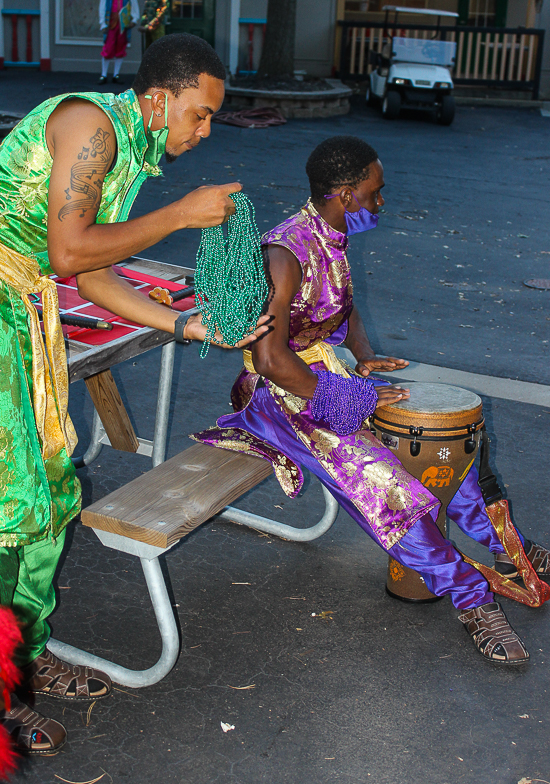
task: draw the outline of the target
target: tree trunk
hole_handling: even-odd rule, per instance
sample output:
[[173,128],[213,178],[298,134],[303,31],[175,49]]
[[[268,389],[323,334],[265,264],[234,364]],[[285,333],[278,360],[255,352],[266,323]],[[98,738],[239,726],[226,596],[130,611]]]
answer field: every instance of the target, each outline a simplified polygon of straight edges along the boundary
[[294,73],[294,58],[296,15],[296,0],[268,0],[267,22],[265,39],[259,68],[257,73],[258,77],[278,77],[282,76],[293,77]]

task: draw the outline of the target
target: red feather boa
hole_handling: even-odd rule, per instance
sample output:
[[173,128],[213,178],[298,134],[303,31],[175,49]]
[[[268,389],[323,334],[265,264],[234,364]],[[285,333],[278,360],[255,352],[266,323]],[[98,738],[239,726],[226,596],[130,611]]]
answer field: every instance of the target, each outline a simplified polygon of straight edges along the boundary
[[4,727],[0,727],[0,780],[6,779],[16,768],[16,755],[14,751],[10,736]]
[[[3,692],[3,698],[6,710],[10,711],[10,695],[20,678],[19,672],[13,661],[13,656],[16,648],[22,641],[21,633],[12,610],[0,606],[0,688]],[[5,779],[15,768],[16,756],[14,752],[8,732],[0,725],[0,779]]]

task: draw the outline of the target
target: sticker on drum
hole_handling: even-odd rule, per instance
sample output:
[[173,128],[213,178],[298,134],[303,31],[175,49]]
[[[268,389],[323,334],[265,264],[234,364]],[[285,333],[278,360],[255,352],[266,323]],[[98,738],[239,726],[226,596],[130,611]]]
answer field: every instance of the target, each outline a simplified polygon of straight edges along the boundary
[[383,445],[392,449],[399,449],[399,438],[382,432],[381,437],[381,441]]
[[421,479],[422,484],[427,488],[431,487],[438,488],[449,486],[454,475],[454,471],[452,467],[448,466],[431,466],[423,472]]

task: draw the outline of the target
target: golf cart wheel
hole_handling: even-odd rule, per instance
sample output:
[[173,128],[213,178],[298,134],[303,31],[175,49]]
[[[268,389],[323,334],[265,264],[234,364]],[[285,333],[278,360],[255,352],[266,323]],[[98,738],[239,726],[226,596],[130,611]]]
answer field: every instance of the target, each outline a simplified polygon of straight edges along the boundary
[[445,95],[442,99],[441,105],[438,111],[437,119],[440,124],[448,126],[453,122],[455,114],[455,104],[454,97],[450,95]]
[[395,91],[389,91],[384,98],[382,106],[382,115],[387,119],[396,119],[399,115],[401,107],[401,97],[399,93]]

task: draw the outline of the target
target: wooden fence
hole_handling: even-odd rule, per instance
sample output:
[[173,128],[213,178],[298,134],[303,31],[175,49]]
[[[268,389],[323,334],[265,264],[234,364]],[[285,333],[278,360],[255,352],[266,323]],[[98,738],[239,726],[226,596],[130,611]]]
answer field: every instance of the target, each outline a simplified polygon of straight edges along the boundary
[[456,85],[485,85],[517,90],[531,91],[533,99],[538,99],[544,38],[544,30],[527,28],[500,28],[451,26],[439,28],[427,25],[399,25],[395,27],[381,23],[363,23],[340,21],[338,30],[340,55],[340,79],[366,79],[374,66],[370,63],[369,52],[382,52],[383,46],[391,41],[391,37],[396,36],[428,40],[435,37],[448,41],[457,41],[456,63],[453,72],[453,79]]

